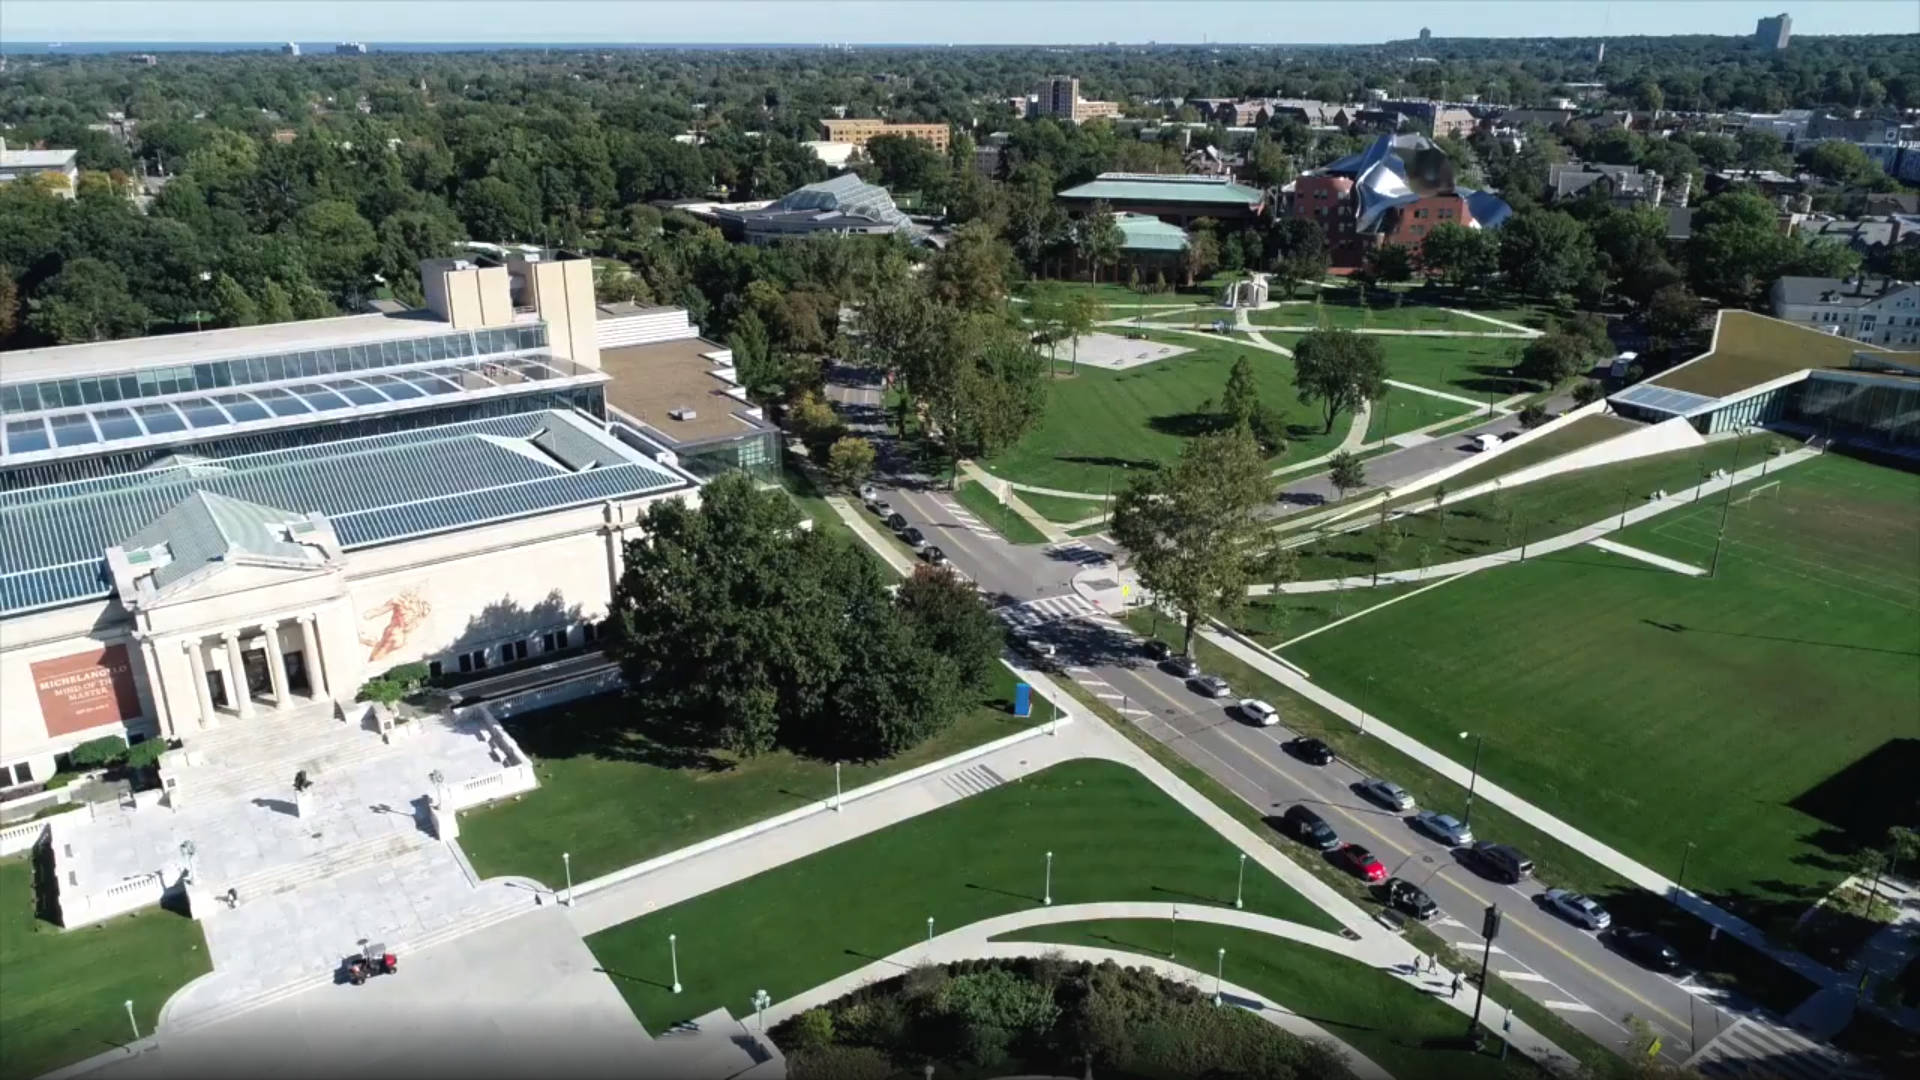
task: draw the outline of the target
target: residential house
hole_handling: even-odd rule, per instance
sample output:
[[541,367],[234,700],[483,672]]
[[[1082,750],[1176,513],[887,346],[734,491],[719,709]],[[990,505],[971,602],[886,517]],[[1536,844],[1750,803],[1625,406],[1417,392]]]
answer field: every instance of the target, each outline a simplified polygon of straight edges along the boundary
[[1657,206],[1662,202],[1664,183],[1660,174],[1643,171],[1635,167],[1594,163],[1571,162],[1549,166],[1547,196],[1550,203],[1580,198],[1601,198],[1622,207]]
[[1890,345],[1920,345],[1920,285],[1891,279],[1784,277],[1775,282],[1770,293],[1772,313],[1777,318],[1818,328],[1833,334],[1871,344]]

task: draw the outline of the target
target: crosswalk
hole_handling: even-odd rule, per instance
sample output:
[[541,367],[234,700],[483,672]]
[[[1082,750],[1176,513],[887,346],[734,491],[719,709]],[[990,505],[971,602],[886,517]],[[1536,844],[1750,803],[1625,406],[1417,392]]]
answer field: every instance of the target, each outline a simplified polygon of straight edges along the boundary
[[1089,601],[1076,593],[1041,598],[1013,605],[1006,605],[995,609],[994,614],[1016,629],[1038,626],[1061,619],[1079,618],[1097,614],[1099,610]]
[[1050,556],[1065,561],[1093,565],[1110,561],[1111,555],[1079,540],[1060,542],[1050,546],[1046,550]]
[[982,793],[1005,783],[1005,778],[987,765],[974,765],[955,770],[943,777],[943,782],[951,789],[963,797]]
[[956,502],[936,495],[933,501],[954,518],[955,523],[971,532],[984,537],[994,538],[998,535],[977,517]]
[[1791,1029],[1743,1018],[1728,1027],[1685,1063],[1688,1067],[1707,1077],[1737,1080],[1829,1080],[1870,1075],[1853,1058],[1832,1047],[1813,1042]]

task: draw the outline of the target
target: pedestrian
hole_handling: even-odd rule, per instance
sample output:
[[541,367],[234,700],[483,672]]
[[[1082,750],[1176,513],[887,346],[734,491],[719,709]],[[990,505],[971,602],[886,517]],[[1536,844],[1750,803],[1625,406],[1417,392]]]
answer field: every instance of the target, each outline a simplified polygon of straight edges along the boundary
[[1463,984],[1460,976],[1457,973],[1453,978],[1451,985],[1451,991],[1450,998],[1456,998],[1461,989]]

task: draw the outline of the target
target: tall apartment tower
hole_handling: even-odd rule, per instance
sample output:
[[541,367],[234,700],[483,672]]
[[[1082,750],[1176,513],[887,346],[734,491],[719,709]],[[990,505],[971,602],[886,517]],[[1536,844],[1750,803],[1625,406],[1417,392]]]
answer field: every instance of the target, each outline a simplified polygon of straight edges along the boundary
[[1604,64],[1606,48],[1606,43],[1603,41],[1599,43],[1596,52],[1595,63],[1596,69]]
[[1772,17],[1765,17],[1758,20],[1755,35],[1756,40],[1764,47],[1776,50],[1785,49],[1789,43],[1791,28],[1791,18],[1787,13],[1783,13]]
[[281,51],[283,55],[296,57],[301,55],[301,46],[296,42],[287,42],[282,45]]
[[1037,84],[1034,91],[1036,116],[1059,116],[1071,120],[1075,118],[1075,105],[1079,95],[1079,82],[1076,76],[1051,76]]

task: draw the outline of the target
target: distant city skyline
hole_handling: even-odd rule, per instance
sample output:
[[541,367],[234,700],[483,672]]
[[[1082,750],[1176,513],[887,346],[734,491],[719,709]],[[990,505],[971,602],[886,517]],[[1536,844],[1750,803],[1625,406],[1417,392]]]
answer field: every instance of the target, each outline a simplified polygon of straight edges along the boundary
[[[1759,18],[1785,12],[1793,17],[1793,35],[1920,33],[1920,8],[1908,0],[1723,0],[1429,0],[1353,0],[1340,4],[1270,0],[625,0],[341,0],[330,3],[264,3],[252,0],[6,0],[0,42],[231,42],[318,41],[510,43],[975,44],[1093,45],[1107,43],[1363,43],[1413,38],[1424,25],[1438,37],[1619,37],[1690,34],[1749,35]],[[1201,5],[1211,14],[1203,20],[1189,17]]]

